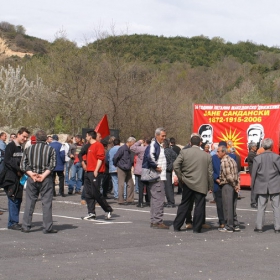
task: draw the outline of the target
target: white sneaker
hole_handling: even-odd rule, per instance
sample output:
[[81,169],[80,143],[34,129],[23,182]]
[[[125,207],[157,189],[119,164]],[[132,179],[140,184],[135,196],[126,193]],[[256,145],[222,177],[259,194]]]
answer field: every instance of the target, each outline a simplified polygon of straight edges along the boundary
[[105,212],[105,219],[108,220],[110,219],[112,215],[111,212]]
[[89,221],[96,220],[96,214],[90,213],[87,215],[89,216],[81,217],[82,220],[88,220]]
[[224,227],[225,228],[218,228],[219,233],[220,232],[233,233],[233,229]]

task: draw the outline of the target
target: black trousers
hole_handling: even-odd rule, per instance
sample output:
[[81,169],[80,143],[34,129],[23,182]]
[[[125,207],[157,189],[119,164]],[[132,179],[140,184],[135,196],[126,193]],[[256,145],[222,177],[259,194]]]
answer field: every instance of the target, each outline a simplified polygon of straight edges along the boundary
[[192,190],[186,185],[183,182],[182,187],[182,200],[179,206],[178,205],[177,215],[173,223],[173,224],[175,230],[180,230],[180,229],[183,225],[187,215],[190,205],[194,200],[195,206],[193,220],[193,231],[200,231],[205,220],[205,203],[206,205],[205,199],[206,195]]
[[95,201],[97,201],[101,207],[105,212],[112,212],[112,208],[111,207],[106,200],[102,195],[100,192],[100,185],[102,180],[103,174],[99,173],[97,177],[95,177],[93,172],[87,172],[86,176],[84,177],[85,181],[84,180],[85,195],[85,199],[87,203],[88,211],[88,213],[95,213]]
[[164,181],[165,183],[165,191],[167,202],[167,203],[171,205],[175,205],[174,191],[174,187],[172,183],[172,172],[166,172],[166,181]]
[[52,172],[53,184],[53,192],[54,196],[56,194],[55,189],[55,184],[56,174],[59,178],[59,192],[61,195],[64,194],[64,181],[65,177],[64,175],[64,171],[54,171]]
[[186,224],[191,224],[193,223],[192,214],[194,203],[194,197],[192,197],[190,201],[186,216],[185,221]]
[[111,178],[111,177],[109,173],[104,173],[103,176],[102,184],[103,196],[106,197],[107,197],[107,194],[110,186],[110,182],[112,185]]
[[[138,179],[138,185],[139,191],[138,198],[139,196],[138,200],[138,204],[143,204],[144,197],[145,195],[145,201],[146,203],[150,203],[150,196],[151,198],[150,189],[148,186],[148,183],[143,181],[141,181],[141,175],[136,175],[135,173],[135,177],[139,178]],[[146,192],[144,196],[144,189],[146,185]]]
[[222,225],[220,224],[225,224],[223,208],[222,193],[222,189],[219,185],[219,190],[215,192],[215,198],[214,198],[216,203],[218,219],[219,219],[219,224]]

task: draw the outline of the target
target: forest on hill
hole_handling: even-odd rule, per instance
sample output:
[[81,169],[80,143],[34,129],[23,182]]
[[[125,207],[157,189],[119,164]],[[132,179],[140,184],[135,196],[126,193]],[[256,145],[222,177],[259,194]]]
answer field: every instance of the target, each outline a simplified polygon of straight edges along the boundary
[[[175,137],[181,145],[186,143],[192,130],[192,104],[197,103],[237,104],[260,103],[273,103],[280,102],[280,49],[276,47],[271,48],[249,42],[241,42],[233,44],[217,37],[210,39],[204,36],[199,36],[190,38],[178,37],[171,38],[148,35],[109,35],[81,47],[63,36],[50,43],[21,33],[26,42],[25,47],[21,46],[21,50],[32,52],[34,56],[25,56],[22,60],[15,56],[7,57],[0,55],[0,125],[14,128],[24,125],[34,130],[39,127],[45,129],[50,133],[80,133],[82,127],[95,127],[103,115],[107,114],[110,128],[120,129],[122,141],[133,133],[137,138],[153,135],[155,128],[161,126],[166,128],[168,137]],[[0,37],[7,39],[7,31],[3,30],[0,22]],[[15,34],[14,39],[10,37],[8,45],[16,48]],[[34,50],[34,42],[42,44],[43,48]]]

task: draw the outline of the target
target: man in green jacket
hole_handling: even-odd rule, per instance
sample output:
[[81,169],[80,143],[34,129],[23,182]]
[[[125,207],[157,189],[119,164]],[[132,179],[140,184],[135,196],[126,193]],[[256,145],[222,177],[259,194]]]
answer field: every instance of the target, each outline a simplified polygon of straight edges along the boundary
[[178,178],[182,183],[182,199],[181,203],[178,207],[177,215],[173,223],[174,231],[180,231],[185,219],[190,204],[194,198],[195,205],[193,221],[193,233],[200,233],[205,219],[205,199],[207,192],[213,188],[213,179],[212,175],[213,173],[212,160],[210,154],[206,153],[200,149],[200,144],[201,140],[200,136],[194,135],[196,136],[191,137],[191,148],[187,149],[183,149],[173,164],[174,170]]

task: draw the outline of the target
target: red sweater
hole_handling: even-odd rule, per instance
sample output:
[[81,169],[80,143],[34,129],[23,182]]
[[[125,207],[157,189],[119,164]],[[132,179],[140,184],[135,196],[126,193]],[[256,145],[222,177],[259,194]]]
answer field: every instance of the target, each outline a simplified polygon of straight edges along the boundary
[[87,171],[95,171],[95,169],[97,165],[97,159],[102,160],[102,163],[100,168],[98,172],[100,173],[104,173],[105,169],[105,151],[103,146],[100,142],[96,142],[92,144],[91,145],[88,149],[87,156]]

